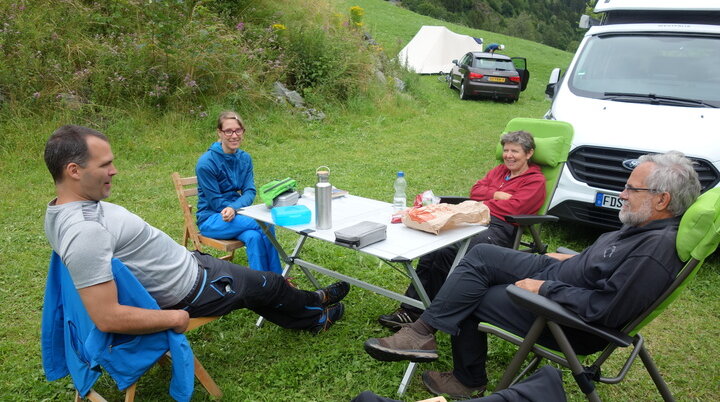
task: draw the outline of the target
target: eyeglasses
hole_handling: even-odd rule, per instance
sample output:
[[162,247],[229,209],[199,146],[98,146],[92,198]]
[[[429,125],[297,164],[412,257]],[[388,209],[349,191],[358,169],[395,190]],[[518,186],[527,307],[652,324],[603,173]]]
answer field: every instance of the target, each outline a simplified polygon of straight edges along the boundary
[[650,188],[644,188],[634,187],[627,184],[625,184],[624,189],[628,191],[640,192],[640,191],[659,192],[659,190]]
[[239,136],[243,134],[245,130],[244,128],[239,128],[241,129],[233,130],[229,129],[220,131],[227,137],[231,137],[233,134]]

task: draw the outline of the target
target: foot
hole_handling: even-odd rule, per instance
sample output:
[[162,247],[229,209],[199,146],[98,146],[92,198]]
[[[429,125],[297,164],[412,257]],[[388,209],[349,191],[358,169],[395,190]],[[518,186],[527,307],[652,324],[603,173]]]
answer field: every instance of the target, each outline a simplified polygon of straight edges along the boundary
[[437,395],[444,394],[456,399],[467,399],[482,396],[487,386],[473,387],[467,387],[458,380],[455,377],[452,372],[425,371],[422,375],[423,384],[433,393]]
[[315,291],[319,296],[322,306],[329,306],[337,303],[343,299],[348,293],[350,289],[349,283],[342,281],[332,284],[322,289]]
[[385,315],[379,316],[378,321],[381,325],[396,331],[414,322],[419,318],[420,314],[412,311],[401,308],[399,308],[392,313]]
[[383,338],[371,338],[366,341],[364,345],[366,352],[375,359],[383,361],[397,361],[408,360],[414,362],[427,362],[435,360],[438,358],[436,343],[434,335],[421,335],[409,327],[404,327],[395,334],[389,337]]
[[344,311],[344,306],[341,302],[336,304],[325,308],[322,315],[318,321],[318,325],[312,327],[308,330],[316,335],[323,332],[327,331],[335,322],[342,318]]

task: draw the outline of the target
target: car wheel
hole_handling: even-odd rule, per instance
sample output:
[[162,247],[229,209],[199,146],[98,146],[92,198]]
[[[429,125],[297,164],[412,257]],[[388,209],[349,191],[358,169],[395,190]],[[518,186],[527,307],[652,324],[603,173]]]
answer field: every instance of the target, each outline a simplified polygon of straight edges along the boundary
[[461,100],[467,100],[468,98],[468,96],[465,91],[465,82],[463,81],[461,81],[459,91],[459,96]]

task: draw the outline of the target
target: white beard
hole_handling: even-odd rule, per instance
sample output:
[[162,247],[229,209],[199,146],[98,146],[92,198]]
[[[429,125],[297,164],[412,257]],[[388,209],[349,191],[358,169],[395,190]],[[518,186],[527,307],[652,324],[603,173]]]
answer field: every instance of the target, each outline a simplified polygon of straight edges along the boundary
[[642,204],[639,210],[634,212],[630,211],[626,200],[624,204],[619,213],[619,218],[622,223],[626,225],[633,226],[640,226],[646,223],[650,218],[652,214],[651,202],[651,198],[647,198]]

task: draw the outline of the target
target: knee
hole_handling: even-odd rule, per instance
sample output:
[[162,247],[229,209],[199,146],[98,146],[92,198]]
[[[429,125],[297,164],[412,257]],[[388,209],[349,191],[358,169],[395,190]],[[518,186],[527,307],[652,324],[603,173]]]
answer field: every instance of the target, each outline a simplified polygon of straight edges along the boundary
[[261,232],[254,230],[245,230],[247,231],[243,231],[240,235],[240,240],[247,244],[256,244],[262,241],[263,236]]

